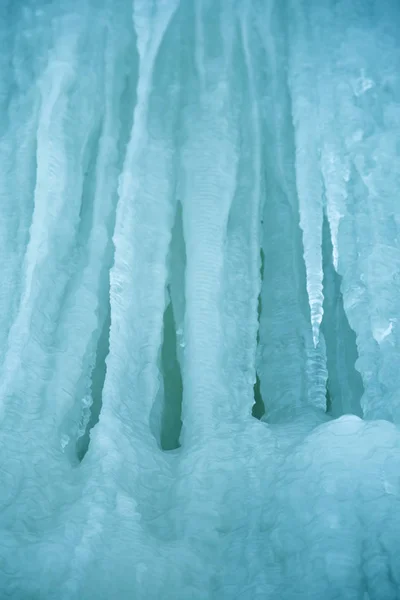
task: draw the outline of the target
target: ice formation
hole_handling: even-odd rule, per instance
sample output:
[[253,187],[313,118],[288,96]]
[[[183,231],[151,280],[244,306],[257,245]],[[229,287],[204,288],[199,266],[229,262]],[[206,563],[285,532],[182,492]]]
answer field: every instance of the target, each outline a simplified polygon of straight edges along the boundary
[[4,0],[0,2],[0,432],[0,598],[6,600],[394,600],[400,597],[400,9],[398,0]]

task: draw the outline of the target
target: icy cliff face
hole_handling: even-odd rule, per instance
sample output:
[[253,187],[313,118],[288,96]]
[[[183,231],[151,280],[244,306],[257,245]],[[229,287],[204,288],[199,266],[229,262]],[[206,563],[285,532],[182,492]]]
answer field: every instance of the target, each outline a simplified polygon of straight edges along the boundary
[[0,596],[20,600],[160,600],[270,600],[388,600],[400,598],[400,290],[400,7],[395,0],[70,0],[3,0],[0,4],[0,422],[1,426],[0,501]]

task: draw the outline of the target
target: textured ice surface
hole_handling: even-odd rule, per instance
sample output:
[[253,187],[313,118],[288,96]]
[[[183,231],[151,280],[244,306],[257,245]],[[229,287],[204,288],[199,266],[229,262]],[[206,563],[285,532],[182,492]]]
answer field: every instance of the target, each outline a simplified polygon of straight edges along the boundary
[[0,558],[0,600],[394,600],[400,597],[400,11],[398,0],[4,0],[0,1]]

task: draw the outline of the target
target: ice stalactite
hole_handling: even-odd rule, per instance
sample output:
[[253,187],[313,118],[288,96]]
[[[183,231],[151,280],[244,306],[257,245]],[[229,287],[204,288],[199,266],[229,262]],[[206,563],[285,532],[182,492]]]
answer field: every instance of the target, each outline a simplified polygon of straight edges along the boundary
[[[229,392],[229,420],[235,421],[249,418],[253,402],[253,388],[256,375],[256,340],[259,326],[257,310],[260,292],[260,243],[261,231],[260,224],[263,189],[261,124],[259,98],[259,82],[254,61],[253,45],[254,41],[249,37],[249,22],[251,18],[248,9],[236,12],[238,36],[232,54],[232,64],[237,66],[238,74],[231,82],[231,95],[237,98],[237,107],[233,107],[233,112],[240,115],[236,125],[238,131],[239,147],[247,150],[240,151],[237,166],[235,188],[229,211],[225,234],[223,279],[222,324],[224,339],[222,362]],[[234,346],[239,350],[233,353],[229,350]]]
[[186,305],[185,326],[186,346],[184,376],[183,423],[183,435],[193,442],[211,433],[216,423],[230,418],[232,409],[228,391],[221,379],[221,371],[223,367],[223,325],[221,316],[225,243],[231,206],[235,193],[238,168],[238,138],[234,99],[231,93],[231,67],[234,56],[234,23],[224,15],[231,3],[217,3],[213,9],[208,2],[200,3],[198,18],[204,21],[198,28],[204,27],[210,19],[220,20],[220,30],[216,36],[207,36],[204,46],[199,53],[204,62],[198,66],[199,76],[190,73],[187,90],[188,95],[183,115],[183,124],[185,139],[181,151],[181,189],[183,224],[187,256],[185,286]]
[[318,346],[319,338],[319,330],[323,314],[322,271],[321,249],[322,243],[323,194],[321,178],[319,174],[318,161],[319,131],[313,125],[318,118],[319,104],[318,87],[309,83],[316,77],[312,43],[314,32],[311,28],[305,3],[300,1],[288,22],[289,47],[288,52],[288,81],[290,93],[293,120],[297,195],[299,204],[300,224],[303,234],[304,256],[307,278],[307,290],[309,299],[314,346]]

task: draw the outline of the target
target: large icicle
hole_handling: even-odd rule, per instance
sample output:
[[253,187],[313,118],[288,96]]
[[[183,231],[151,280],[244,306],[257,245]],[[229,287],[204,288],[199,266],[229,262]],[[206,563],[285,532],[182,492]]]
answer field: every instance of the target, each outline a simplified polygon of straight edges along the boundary
[[317,346],[319,339],[319,330],[323,315],[322,268],[322,252],[323,188],[319,172],[318,155],[319,140],[318,123],[319,100],[317,92],[313,84],[315,73],[315,61],[311,42],[313,34],[307,18],[310,7],[306,2],[299,0],[290,15],[289,24],[289,83],[295,132],[296,152],[296,183],[299,201],[300,215],[300,223],[303,233],[304,256],[307,273],[307,288],[309,299],[314,345]]
[[[222,288],[225,243],[229,214],[236,187],[238,151],[237,128],[234,112],[235,107],[231,105],[229,72],[232,62],[232,48],[235,22],[232,18],[231,2],[212,4],[205,0],[200,3],[201,10],[196,17],[212,24],[214,35],[208,36],[204,46],[197,54],[203,56],[204,64],[198,66],[199,77],[195,78],[191,72],[187,74],[191,87],[186,83],[189,96],[184,113],[184,123],[186,138],[182,150],[181,188],[183,212],[183,222],[187,256],[186,279],[186,319],[185,324],[186,346],[184,368],[183,434],[189,444],[211,434],[216,426],[230,416],[229,396],[221,376],[223,369],[223,332],[221,320]],[[201,44],[201,39],[195,41]]]
[[[235,422],[244,420],[249,416],[254,399],[253,390],[256,375],[257,309],[257,299],[260,288],[260,219],[263,187],[261,163],[262,153],[260,107],[258,101],[259,91],[254,62],[254,51],[250,25],[253,14],[248,6],[237,14],[240,29],[233,52],[232,59],[237,67],[238,77],[232,78],[231,86],[238,96],[240,116],[236,125],[242,144],[245,149],[238,160],[236,188],[230,208],[226,231],[223,285],[222,326],[224,333],[223,371],[227,379],[227,386],[229,390],[230,419]],[[236,348],[235,353],[230,350]]]

